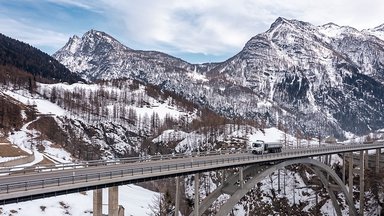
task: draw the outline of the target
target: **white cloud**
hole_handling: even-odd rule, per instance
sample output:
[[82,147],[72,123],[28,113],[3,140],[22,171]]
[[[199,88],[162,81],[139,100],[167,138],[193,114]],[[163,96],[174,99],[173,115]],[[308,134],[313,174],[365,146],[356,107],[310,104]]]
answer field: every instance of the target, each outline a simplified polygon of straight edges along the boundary
[[265,26],[266,19],[277,18],[265,10],[253,13],[249,6],[254,1],[246,0],[241,0],[242,4],[236,4],[235,6],[231,0],[211,1],[200,0],[196,1],[179,1],[175,0],[165,1],[159,1],[144,0],[140,1],[105,1],[107,14],[114,14],[113,19],[122,21],[128,37],[136,42],[148,47],[170,47],[175,50],[186,52],[213,54],[221,54],[229,50],[237,49],[242,46],[251,36],[255,34],[259,26]]
[[88,10],[93,10],[96,8],[91,4],[92,0],[91,2],[89,1],[70,0],[45,0],[47,1],[56,4],[64,5],[68,5],[81,8]]
[[0,26],[2,26],[1,32],[8,36],[38,47],[41,46],[50,47],[58,49],[66,43],[69,37],[69,35],[47,29],[38,28],[38,27],[26,24],[28,22],[24,22],[8,18],[0,18]]
[[[355,0],[324,0],[320,1],[310,0],[291,0],[287,1],[275,0],[170,0],[92,0],[45,0],[45,2],[76,7],[93,12],[97,12],[99,16],[105,18],[101,23],[96,23],[93,19],[83,23],[81,29],[88,28],[83,24],[89,22],[89,29],[96,27],[113,35],[128,46],[138,49],[147,49],[158,50],[172,54],[179,53],[202,53],[207,55],[230,56],[238,52],[251,37],[267,30],[273,21],[280,16],[290,19],[297,19],[319,25],[331,22],[341,25],[348,25],[359,29],[372,28],[384,23],[382,12],[384,8],[384,1],[374,0],[359,1]],[[42,25],[38,20],[33,21],[35,26],[28,25],[32,22],[24,22],[18,18],[7,18],[0,20],[3,33],[36,46],[45,46],[57,49],[64,45],[70,35],[51,30],[47,27]],[[63,25],[63,32],[72,28]]]
[[359,1],[342,0],[336,1],[331,0],[315,1],[289,0],[291,1],[271,0],[193,0],[189,1],[169,0],[143,0],[139,1],[129,0],[101,0],[105,11],[111,17],[111,22],[116,21],[122,24],[126,37],[146,48],[157,49],[169,49],[180,52],[203,53],[217,55],[225,53],[231,53],[239,51],[252,36],[267,30],[272,22],[279,16],[306,21],[318,25],[334,22],[340,25],[349,25],[360,29],[377,26],[383,22],[382,17],[384,2],[368,0],[363,2]]

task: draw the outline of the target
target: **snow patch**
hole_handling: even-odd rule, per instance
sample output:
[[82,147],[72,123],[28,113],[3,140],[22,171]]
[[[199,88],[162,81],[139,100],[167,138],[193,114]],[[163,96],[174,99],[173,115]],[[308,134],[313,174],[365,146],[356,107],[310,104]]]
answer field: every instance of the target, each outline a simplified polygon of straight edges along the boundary
[[[91,190],[83,193],[78,193],[47,198],[6,205],[1,206],[2,210],[0,215],[14,215],[13,211],[17,211],[17,216],[44,215],[71,215],[75,216],[92,215],[93,207],[93,194]],[[119,186],[119,204],[123,206],[125,210],[125,215],[148,215],[152,213],[149,207],[153,202],[158,193],[133,185],[127,185],[123,186]],[[103,205],[102,209],[103,215],[108,215],[108,189],[103,189]]]

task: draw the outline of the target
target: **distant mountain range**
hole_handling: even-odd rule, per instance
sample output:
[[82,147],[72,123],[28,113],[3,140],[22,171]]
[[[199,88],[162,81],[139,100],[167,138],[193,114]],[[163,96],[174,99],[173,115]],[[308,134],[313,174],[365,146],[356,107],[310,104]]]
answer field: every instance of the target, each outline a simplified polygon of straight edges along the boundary
[[343,137],[345,132],[352,132],[356,134],[363,134],[373,130],[384,128],[384,52],[384,25],[371,29],[360,31],[348,26],[341,26],[331,23],[321,26],[315,26],[309,23],[296,20],[289,20],[279,17],[266,32],[258,34],[249,40],[238,54],[223,62],[211,64],[191,64],[182,60],[160,52],[133,50],[123,45],[108,34],[94,30],[85,33],[81,38],[73,36],[64,47],[52,56],[74,72],[89,80],[108,79],[127,77],[137,79],[175,92],[190,100],[209,107],[217,112],[230,116],[239,116],[255,119],[269,125],[280,125],[292,131],[299,130],[313,136],[320,133],[332,134],[338,137]]

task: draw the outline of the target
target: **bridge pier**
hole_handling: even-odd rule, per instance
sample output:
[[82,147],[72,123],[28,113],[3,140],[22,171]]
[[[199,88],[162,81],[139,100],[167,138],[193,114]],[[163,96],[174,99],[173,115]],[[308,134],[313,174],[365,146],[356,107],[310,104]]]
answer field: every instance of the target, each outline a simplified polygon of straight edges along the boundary
[[367,150],[366,152],[362,151],[360,151],[360,195],[359,199],[360,203],[359,213],[360,215],[364,215],[364,183],[364,179],[365,161],[365,153],[367,153]]
[[346,172],[345,174],[346,170],[346,164],[345,153],[342,153],[343,162],[342,171],[342,180],[345,185],[346,183]]
[[328,158],[329,160],[328,165],[330,166],[332,163],[332,154],[330,154]]
[[244,184],[243,168],[244,167],[240,167],[239,170],[239,176],[240,188],[243,188]]
[[280,169],[278,169],[278,191],[279,195],[281,191],[280,184]]
[[327,160],[326,159],[326,155],[321,156],[322,159],[321,160],[325,165]]
[[176,188],[175,201],[175,214],[173,215],[178,216],[179,214],[180,198],[180,194],[179,189],[180,191],[179,187],[180,183],[179,176],[176,176],[175,179]]
[[375,164],[375,173],[378,174],[380,170],[380,159],[381,149],[376,149],[376,153]]
[[221,184],[222,186],[225,182],[226,180],[226,171],[224,169],[220,172],[222,172]]
[[[108,216],[124,216],[124,207],[118,205],[118,186],[113,186],[115,187],[109,187],[108,190]],[[97,189],[93,190],[93,215],[96,216],[102,216],[102,192],[103,194],[102,189]]]
[[93,216],[102,216],[102,189],[96,189],[94,190],[93,191]]
[[[332,155],[327,155],[327,165],[330,166],[331,166],[331,163]],[[327,180],[330,180],[330,177],[328,172],[326,175]]]
[[118,216],[118,212],[119,208],[118,203],[118,186],[108,187],[108,216]]
[[195,195],[194,208],[194,215],[196,216],[200,216],[199,211],[199,181],[200,183],[199,173],[196,173],[195,176],[195,186],[194,191]]
[[350,154],[349,159],[349,164],[348,181],[349,195],[352,200],[353,200],[353,152],[348,153]]

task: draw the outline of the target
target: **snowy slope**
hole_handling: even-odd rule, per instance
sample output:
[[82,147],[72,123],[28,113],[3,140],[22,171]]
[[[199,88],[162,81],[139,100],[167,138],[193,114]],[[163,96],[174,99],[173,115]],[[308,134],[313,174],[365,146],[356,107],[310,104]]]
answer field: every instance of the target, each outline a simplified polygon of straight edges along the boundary
[[[41,199],[19,203],[0,206],[0,215],[16,215],[20,216],[43,215],[71,215],[75,216],[92,215],[93,195],[92,191],[86,191],[88,192],[65,195],[49,198]],[[119,205],[123,206],[125,210],[125,215],[148,215],[152,213],[149,207],[156,199],[157,193],[151,191],[135,185],[127,185],[125,186],[119,186]],[[108,214],[108,190],[103,188],[103,214]]]

